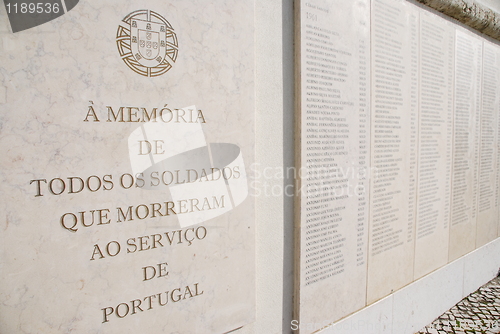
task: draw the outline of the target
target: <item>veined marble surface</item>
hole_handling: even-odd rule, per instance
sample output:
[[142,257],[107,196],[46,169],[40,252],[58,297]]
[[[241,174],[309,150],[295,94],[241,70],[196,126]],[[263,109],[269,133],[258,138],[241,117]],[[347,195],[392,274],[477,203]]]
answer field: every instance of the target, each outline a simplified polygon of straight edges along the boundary
[[[80,1],[76,7],[63,16],[37,27],[13,34],[9,27],[5,7],[0,8],[0,180],[1,184],[0,285],[0,328],[7,333],[161,333],[222,333],[245,325],[254,318],[254,204],[248,190],[249,167],[253,161],[254,136],[253,77],[253,2],[159,1]],[[117,51],[117,31],[126,16],[138,10],[149,10],[157,13],[170,24],[177,37],[178,54],[169,71],[154,77],[143,76],[129,68]],[[140,160],[148,156],[151,162],[138,171],[134,166],[134,155]],[[160,29],[164,23],[156,17],[143,16],[136,19],[155,22],[152,29]],[[144,128],[155,110],[159,119],[154,130]],[[135,139],[142,142],[131,145],[128,140],[137,128],[145,131]],[[141,55],[147,55],[147,48],[157,50],[145,40]],[[152,41],[163,36],[160,31],[152,31]],[[192,213],[199,213],[192,219],[180,220]],[[147,35],[136,31],[139,40]]]

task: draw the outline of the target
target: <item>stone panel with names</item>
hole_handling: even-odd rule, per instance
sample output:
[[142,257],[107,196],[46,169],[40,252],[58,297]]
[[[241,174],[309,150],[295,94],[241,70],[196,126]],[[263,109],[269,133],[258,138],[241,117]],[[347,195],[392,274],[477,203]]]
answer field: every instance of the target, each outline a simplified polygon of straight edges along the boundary
[[[303,323],[330,323],[364,306],[366,299],[366,290],[367,235],[369,170],[369,52],[369,1],[346,2],[335,0],[305,0],[300,2],[296,15],[300,23],[297,34],[300,44],[297,52],[300,59],[297,93],[299,100],[297,120],[301,138],[298,150],[300,154],[297,164],[301,175],[300,192],[298,198],[299,217],[298,272],[296,319]],[[320,328],[308,328],[302,332],[312,332]]]
[[[500,141],[500,49],[497,44],[488,41],[433,12],[403,0],[371,0],[369,41],[362,44],[370,46],[370,122],[364,120],[365,53],[362,46],[355,52],[361,25],[347,26],[338,15],[343,12],[351,20],[353,4],[321,0],[301,2],[300,25],[297,30],[301,43],[297,76],[299,83],[300,158],[297,165],[308,170],[300,183],[301,196],[298,202],[300,244],[297,253],[300,260],[299,281],[296,292],[300,295],[296,308],[297,321],[327,325],[364,301],[363,292],[351,293],[353,282],[363,291],[365,287],[359,275],[366,271],[366,304],[372,303],[496,238],[499,234],[500,182]],[[365,195],[357,203],[348,197],[332,196],[332,190],[349,188],[349,175],[338,172],[354,161],[361,166],[367,158],[370,162],[368,207],[362,205]],[[344,61],[348,73],[359,73],[359,79],[342,81],[321,62],[313,62],[320,47],[337,53],[335,60]],[[338,239],[339,273],[322,266],[320,275],[311,269],[313,259],[324,260],[314,251],[334,242]],[[320,95],[329,79],[331,88],[337,89],[338,113],[335,121],[329,124],[314,116],[333,102],[333,96]],[[329,132],[337,133],[344,128],[352,151],[346,151],[344,146],[324,146],[316,133]],[[331,218],[344,222],[349,221],[352,225],[333,224],[331,238],[326,230]],[[364,142],[365,121],[369,126],[370,144]],[[352,298],[341,308],[333,299],[343,304],[347,297],[342,289],[348,291]],[[331,207],[318,205],[316,198],[331,202]],[[356,246],[359,257],[345,257]],[[337,38],[329,37],[325,30],[338,32]],[[302,328],[301,332],[312,332],[321,328]],[[356,245],[352,231],[356,228],[358,233]],[[357,184],[363,185],[367,181],[360,177]],[[324,261],[329,262],[329,254],[325,250]],[[334,6],[338,13],[333,14],[329,5]],[[315,228],[325,225],[325,232]],[[362,247],[366,235],[367,239],[366,249]],[[359,263],[363,270],[354,271]],[[370,148],[365,156],[365,143]],[[326,215],[333,208],[335,215]],[[309,81],[311,77],[324,80]],[[323,162],[331,158],[329,166]],[[313,35],[321,30],[324,35]],[[351,159],[342,159],[349,154]]]
[[500,57],[499,48],[488,42],[484,42],[483,46],[482,73],[481,116],[480,155],[478,184],[477,223],[476,248],[481,246],[493,240],[497,237],[499,221],[498,216],[498,196],[497,191],[498,165],[498,116],[500,112],[500,106],[499,102],[500,96],[499,88],[500,84]]
[[418,122],[417,96],[418,92],[418,12],[405,1],[389,0],[373,0],[372,5],[372,99],[371,138],[372,146],[371,157],[372,169],[376,176],[372,178],[370,201],[370,222],[367,299],[370,303],[411,282],[413,278],[415,211],[417,166]]
[[453,92],[454,29],[449,22],[445,21],[433,14],[424,11],[420,12],[420,63],[419,80],[420,84],[419,105],[419,153],[417,211],[414,278],[416,279],[447,263],[448,257],[451,170],[452,166]]
[[[487,92],[490,100],[495,111],[494,112],[496,116],[496,136],[495,140],[496,150],[496,161],[497,169],[495,185],[496,183],[495,194],[495,205],[500,215],[500,172],[498,172],[498,168],[500,167],[500,92],[496,89],[494,89],[500,85],[500,46],[488,42],[484,42],[484,56],[487,57],[491,60],[487,62],[496,63],[492,71],[496,73],[496,77],[492,75],[486,82],[488,82],[488,88],[483,88],[483,92]],[[500,236],[500,216],[497,220],[498,226],[498,236]],[[493,93],[493,96],[489,95]]]
[[476,235],[479,157],[480,111],[480,95],[482,42],[477,37],[462,30],[456,30],[455,49],[454,135],[452,186],[450,231],[450,261],[455,259],[475,249]]

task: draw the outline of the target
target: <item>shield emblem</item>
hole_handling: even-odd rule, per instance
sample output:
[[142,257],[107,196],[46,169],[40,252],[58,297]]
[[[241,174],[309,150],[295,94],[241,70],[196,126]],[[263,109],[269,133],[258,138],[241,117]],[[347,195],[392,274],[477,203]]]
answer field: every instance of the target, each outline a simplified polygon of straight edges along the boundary
[[167,29],[166,24],[135,19],[130,20],[130,34],[131,42],[130,40],[131,50],[136,61],[142,65],[148,67],[155,67],[162,63],[166,55],[166,33]]

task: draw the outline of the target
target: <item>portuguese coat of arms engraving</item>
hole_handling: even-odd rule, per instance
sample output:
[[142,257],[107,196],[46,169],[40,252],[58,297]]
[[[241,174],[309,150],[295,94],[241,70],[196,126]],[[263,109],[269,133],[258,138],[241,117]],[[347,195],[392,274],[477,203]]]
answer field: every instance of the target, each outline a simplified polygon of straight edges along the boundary
[[119,53],[125,64],[135,72],[142,75],[150,77],[162,75],[171,69],[177,58],[178,50],[178,44],[177,37],[173,28],[168,21],[156,12],[148,10],[139,10],[131,13],[124,18],[118,28],[116,40]]

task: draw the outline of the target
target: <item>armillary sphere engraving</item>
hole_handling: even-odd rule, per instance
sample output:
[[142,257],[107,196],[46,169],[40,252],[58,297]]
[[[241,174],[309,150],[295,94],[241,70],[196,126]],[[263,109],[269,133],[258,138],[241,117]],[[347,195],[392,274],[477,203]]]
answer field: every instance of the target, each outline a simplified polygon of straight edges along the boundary
[[120,56],[127,66],[135,72],[143,76],[152,77],[162,75],[171,69],[177,58],[178,54],[178,42],[177,37],[172,26],[164,17],[153,11],[144,9],[135,11],[126,16],[122,21],[117,30],[116,42]]

